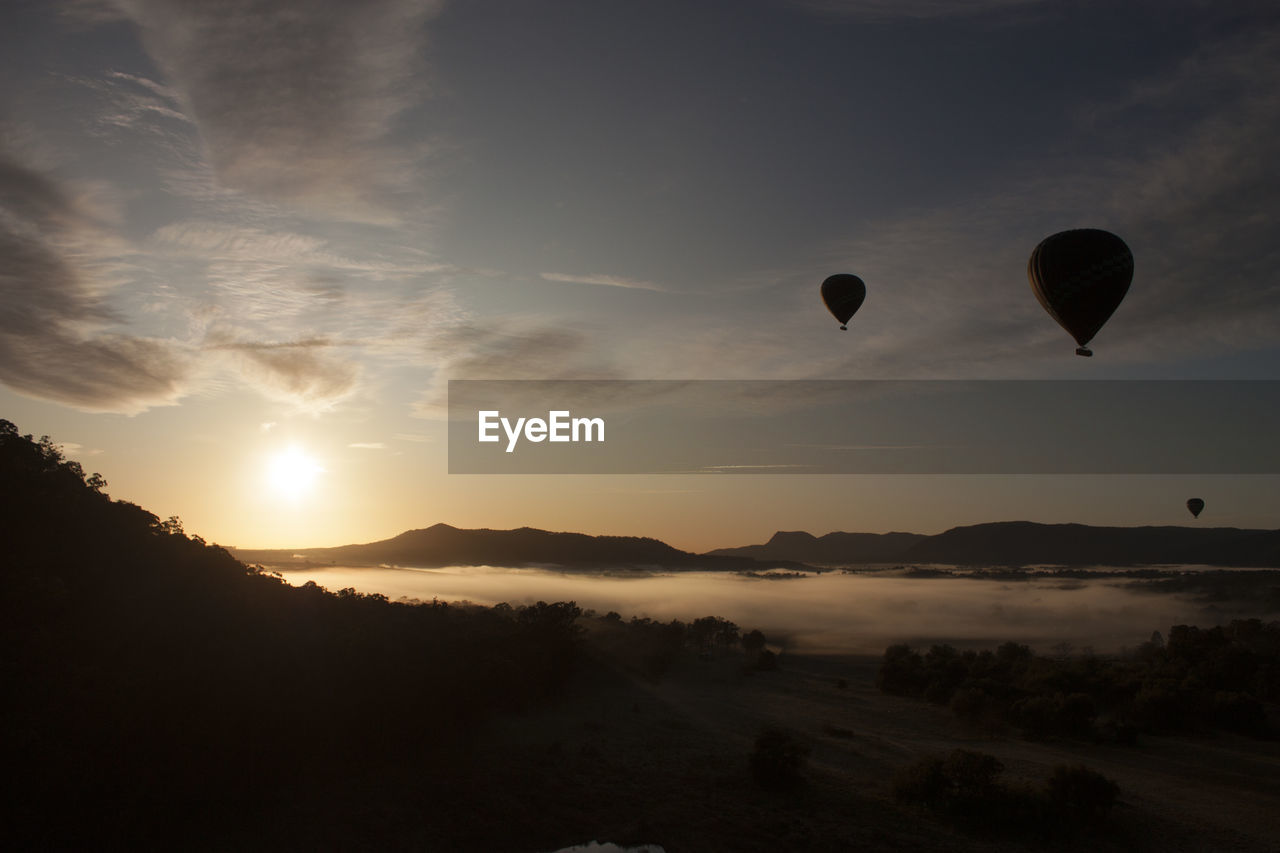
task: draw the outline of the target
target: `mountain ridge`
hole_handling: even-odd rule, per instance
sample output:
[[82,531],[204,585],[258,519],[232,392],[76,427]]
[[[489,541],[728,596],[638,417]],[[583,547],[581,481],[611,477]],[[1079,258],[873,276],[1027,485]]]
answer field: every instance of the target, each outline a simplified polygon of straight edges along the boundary
[[241,560],[276,565],[320,563],[411,566],[425,568],[459,565],[517,567],[552,565],[569,568],[763,571],[772,568],[812,570],[798,561],[685,552],[651,537],[618,536],[548,531],[526,526],[507,530],[487,528],[466,529],[439,523],[426,528],[412,529],[381,541],[323,548],[269,549],[232,549]]
[[714,550],[708,553],[802,560],[809,563],[830,565],[889,562],[970,565],[1136,565],[1189,564],[1247,568],[1280,568],[1280,530],[1167,526],[1112,527],[1069,523],[1045,523],[1026,521],[1004,521],[954,527],[935,535],[901,533],[867,534],[836,532],[817,537],[779,530],[766,544]]
[[954,527],[935,535],[895,532],[879,534],[836,531],[819,537],[804,531],[777,531],[765,544],[716,549],[700,554],[680,550],[655,538],[548,531],[526,526],[514,529],[458,528],[444,523],[413,529],[376,542],[321,548],[269,549],[231,549],[241,560],[276,565],[302,564],[397,565],[427,568],[455,565],[487,565],[507,567],[556,566],[567,568],[762,571],[772,568],[811,570],[823,566],[895,563],[1010,566],[1027,565],[1149,565],[1184,564],[1247,568],[1280,568],[1280,530],[1170,526],[1109,527],[1069,523],[1050,524],[1026,521],[1004,521]]

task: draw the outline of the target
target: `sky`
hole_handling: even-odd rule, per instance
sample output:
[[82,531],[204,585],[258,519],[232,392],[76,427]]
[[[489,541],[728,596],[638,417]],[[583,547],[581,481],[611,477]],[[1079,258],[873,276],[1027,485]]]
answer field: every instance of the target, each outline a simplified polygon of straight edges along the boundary
[[[1194,493],[1208,502],[1198,525],[1280,528],[1280,477],[1252,476],[450,475],[445,407],[449,379],[931,379],[1280,380],[1280,175],[1274,142],[1280,132],[1280,8],[1269,2],[986,0],[737,0],[733,2],[448,0],[237,0],[18,0],[4,5],[0,39],[0,415],[107,478],[108,491],[228,547],[313,547],[371,541],[430,524],[654,536],[691,551],[761,542],[777,529],[938,532],[956,525],[1011,519],[1129,525],[1194,523],[1182,504]],[[1032,295],[1026,257],[1045,235],[1084,226],[1121,234],[1136,258],[1133,286],[1084,359]],[[860,275],[869,295],[845,333],[820,304],[819,283],[837,271]]]

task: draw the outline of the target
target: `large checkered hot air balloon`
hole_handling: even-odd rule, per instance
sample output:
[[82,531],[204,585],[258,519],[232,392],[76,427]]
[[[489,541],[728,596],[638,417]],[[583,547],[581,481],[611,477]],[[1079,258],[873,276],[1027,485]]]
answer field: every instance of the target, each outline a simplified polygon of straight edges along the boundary
[[1093,355],[1086,345],[1097,333],[1114,312],[1126,294],[1133,276],[1134,264],[1132,253],[1122,239],[1107,231],[1096,229],[1078,229],[1060,232],[1046,238],[1035,248],[1028,262],[1028,276],[1035,295],[1047,312],[1074,337],[1078,345],[1076,353],[1082,356]]

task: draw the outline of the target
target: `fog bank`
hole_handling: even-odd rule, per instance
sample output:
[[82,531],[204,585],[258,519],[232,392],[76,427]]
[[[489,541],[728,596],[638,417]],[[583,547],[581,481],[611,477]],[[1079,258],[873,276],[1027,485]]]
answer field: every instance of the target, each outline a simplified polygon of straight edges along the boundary
[[365,593],[380,593],[391,598],[520,605],[539,601],[576,601],[582,608],[665,621],[715,615],[732,620],[744,630],[759,628],[774,642],[796,651],[880,654],[889,643],[907,642],[917,646],[941,641],[960,646],[986,646],[1014,640],[1045,652],[1063,642],[1104,653],[1136,645],[1176,624],[1218,625],[1232,619],[1275,616],[1239,603],[1207,605],[1185,596],[1131,591],[1122,580],[1039,580],[1007,582],[955,577],[919,578],[831,573],[788,579],[764,579],[709,572],[631,576],[569,574],[547,570],[476,567],[433,569],[397,569],[328,567],[281,572],[294,586],[312,581],[333,591],[349,587]]

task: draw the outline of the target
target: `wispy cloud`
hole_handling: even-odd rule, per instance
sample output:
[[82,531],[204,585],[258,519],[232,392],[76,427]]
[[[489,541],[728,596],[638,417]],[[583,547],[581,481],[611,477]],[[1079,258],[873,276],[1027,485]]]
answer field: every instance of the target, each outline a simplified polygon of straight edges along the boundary
[[59,445],[64,454],[74,457],[93,457],[101,454],[105,451],[95,448],[88,448],[76,442],[64,442]]
[[1033,7],[1047,5],[1047,0],[966,0],[960,3],[953,0],[794,0],[794,4],[816,12],[867,20],[929,19],[975,17],[992,13],[1025,10]]
[[202,258],[290,262],[309,261],[332,264],[337,259],[331,255],[318,254],[327,242],[317,237],[279,230],[270,231],[259,228],[211,221],[180,221],[163,226],[154,232],[152,239],[164,248],[183,250]]
[[663,292],[667,292],[667,289],[657,284],[645,281],[616,276],[595,274],[587,275],[574,275],[559,273],[542,273],[540,277],[544,280],[580,284],[595,285],[631,289],[637,289]]
[[348,447],[356,449],[379,450],[387,449],[385,443],[379,442],[355,442],[347,445]]
[[580,329],[545,324],[535,318],[498,332],[467,321],[436,330],[424,344],[424,354],[435,361],[437,369],[434,379],[414,408],[415,414],[425,417],[438,417],[444,413],[448,379],[539,379],[605,380],[621,378],[607,352],[601,352],[592,336]]
[[785,446],[838,451],[851,451],[855,452],[868,451],[901,450],[931,449],[942,445],[923,445],[919,444],[905,445],[875,445],[819,444],[789,444]]
[[349,220],[390,221],[397,217],[386,200],[395,197],[423,153],[393,146],[387,139],[398,117],[427,92],[422,55],[422,27],[441,5],[433,0],[378,0],[357,4],[342,2],[281,3],[256,0],[212,4],[196,0],[118,0],[117,7],[139,26],[145,48],[158,63],[199,129],[220,184]]
[[0,155],[0,311],[0,381],[22,393],[92,411],[135,413],[148,407],[175,402],[185,392],[189,370],[187,354],[176,342],[106,331],[119,320],[106,301],[122,247],[95,213],[100,212],[47,176]]
[[1275,345],[1274,329],[1280,326],[1280,284],[1273,272],[1280,264],[1280,215],[1273,202],[1280,193],[1280,174],[1275,167],[1274,140],[1280,136],[1280,91],[1248,84],[1280,75],[1280,27],[1252,29],[1248,34],[1205,44],[1169,75],[1147,79],[1081,118],[1085,127],[1131,127],[1157,119],[1177,127],[1137,157],[1110,161],[1098,193],[1109,215],[1129,225],[1126,235],[1135,251],[1135,285],[1126,300],[1127,322],[1146,352],[1175,357],[1203,350],[1228,351]]
[[213,342],[206,345],[206,350],[226,352],[234,357],[234,364],[243,379],[269,398],[292,405],[300,410],[317,412],[331,409],[351,396],[357,389],[362,373],[362,366],[352,359],[334,356],[335,346],[327,340],[313,339],[293,342],[272,343],[231,341]]
[[716,465],[702,466],[697,470],[704,471],[717,472],[739,470],[739,471],[756,470],[772,470],[793,469],[812,468],[815,466],[804,464],[731,464],[727,465]]

